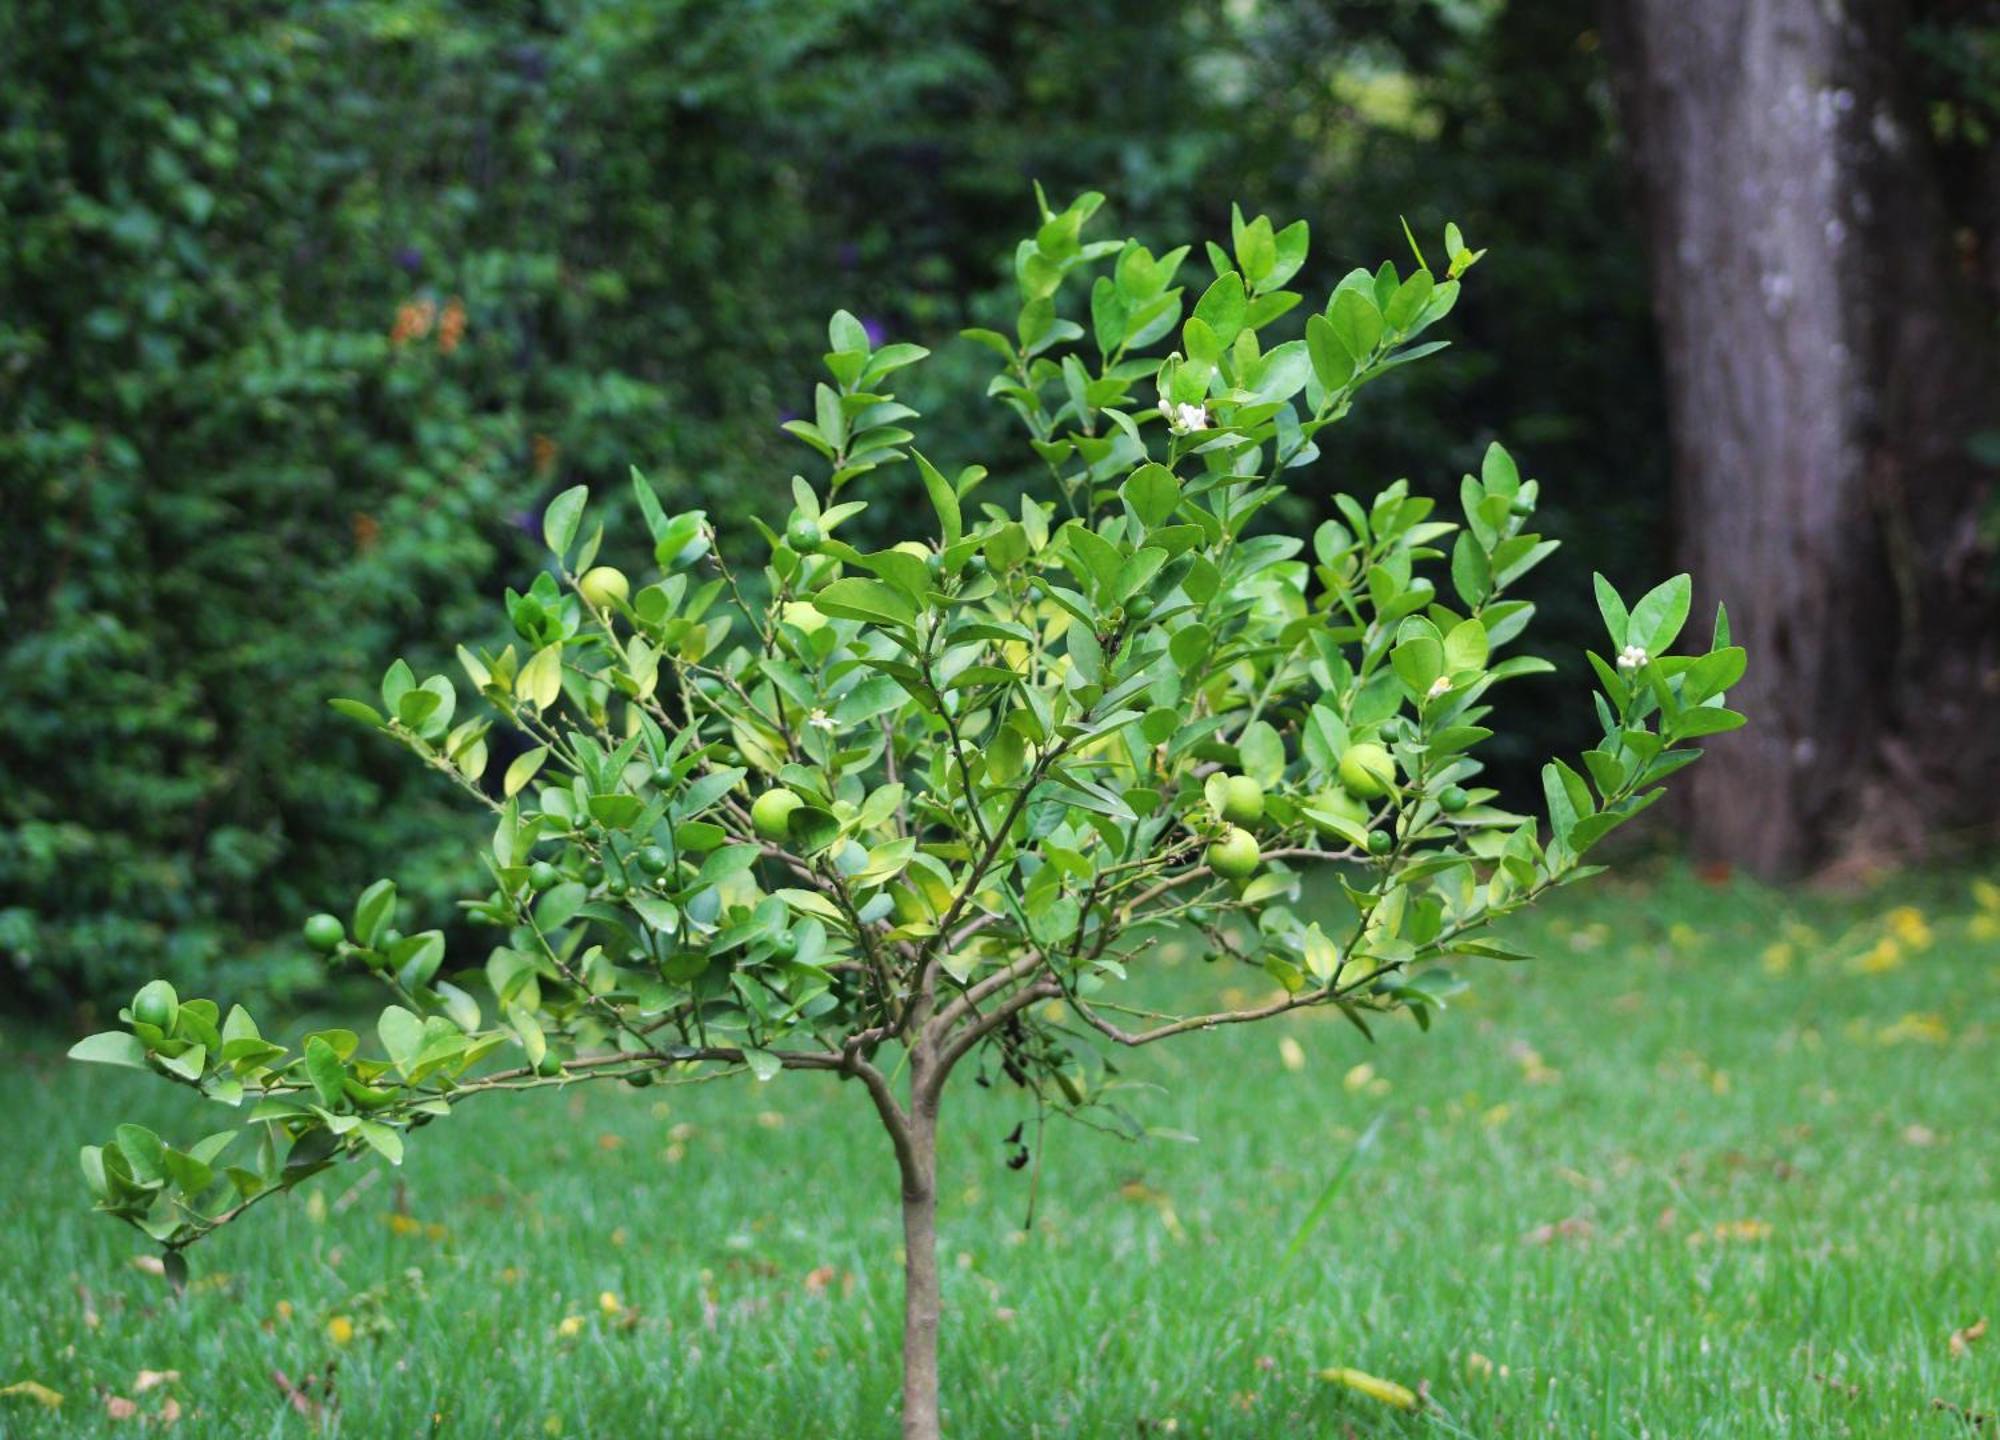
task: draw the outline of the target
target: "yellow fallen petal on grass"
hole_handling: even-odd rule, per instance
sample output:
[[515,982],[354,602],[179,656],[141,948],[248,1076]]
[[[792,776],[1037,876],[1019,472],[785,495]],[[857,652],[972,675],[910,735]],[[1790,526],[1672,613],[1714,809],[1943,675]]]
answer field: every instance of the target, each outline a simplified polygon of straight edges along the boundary
[[351,1342],[354,1337],[355,1328],[350,1318],[343,1315],[337,1315],[327,1320],[325,1328],[327,1337],[333,1344],[343,1346]]
[[1279,1041],[1279,1052],[1281,1063],[1287,1071],[1296,1073],[1304,1070],[1307,1063],[1305,1052],[1295,1037],[1286,1034]]
[[1324,1381],[1339,1384],[1364,1394],[1376,1400],[1402,1410],[1412,1410],[1417,1407],[1418,1399],[1415,1393],[1403,1385],[1347,1367],[1334,1367],[1319,1371],[1319,1378]]
[[23,1380],[0,1387],[0,1397],[21,1397],[35,1401],[50,1409],[60,1408],[64,1399],[63,1394],[32,1380]]

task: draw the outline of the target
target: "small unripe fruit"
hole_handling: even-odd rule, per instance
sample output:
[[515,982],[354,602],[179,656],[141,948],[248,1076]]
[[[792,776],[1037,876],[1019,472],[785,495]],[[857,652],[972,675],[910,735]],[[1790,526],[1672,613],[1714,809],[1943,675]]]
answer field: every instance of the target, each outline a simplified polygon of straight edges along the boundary
[[141,988],[131,1003],[130,1010],[134,1022],[153,1026],[164,1032],[171,1032],[177,1020],[179,1007],[176,992],[169,982],[156,980]]
[[1439,794],[1437,802],[1441,810],[1447,814],[1458,814],[1465,810],[1469,803],[1469,796],[1463,788],[1453,784]]
[[805,803],[798,795],[787,789],[780,788],[766,791],[753,804],[751,816],[754,830],[759,837],[775,844],[788,838],[790,816]]
[[802,555],[810,555],[818,552],[825,540],[817,521],[801,516],[791,520],[786,529],[786,542],[790,548]]
[[1206,852],[1206,860],[1212,871],[1226,879],[1237,880],[1245,879],[1255,872],[1261,862],[1261,854],[1255,837],[1249,831],[1232,825],[1220,838],[1210,844]]
[[651,1071],[638,1071],[624,1076],[626,1083],[634,1088],[648,1088],[654,1083],[654,1077]]
[[605,888],[607,894],[614,898],[623,898],[629,891],[629,885],[624,879],[614,877],[606,883]]
[[629,584],[623,573],[614,567],[598,566],[586,572],[578,581],[578,589],[586,603],[595,610],[602,610],[626,601],[629,595]]
[[1389,752],[1379,744],[1364,742],[1349,747],[1339,762],[1338,773],[1341,784],[1352,794],[1365,800],[1383,797],[1394,783],[1396,772],[1395,762]]
[[673,767],[662,764],[654,767],[650,773],[650,781],[655,788],[664,789],[669,788],[674,782],[675,778]]
[[322,953],[332,953],[345,939],[344,925],[337,917],[329,913],[320,913],[312,916],[304,923],[303,932],[307,945]]
[[530,867],[528,881],[530,889],[537,893],[544,892],[559,883],[560,873],[554,865],[547,861],[537,861]]
[[1264,788],[1252,778],[1241,775],[1229,776],[1225,784],[1223,804],[1220,808],[1220,818],[1234,825],[1248,826],[1262,818],[1265,806]]
[[649,845],[639,850],[635,858],[640,869],[649,875],[658,876],[666,872],[671,863],[668,853],[659,845]]
[[789,601],[784,604],[781,614],[782,621],[796,628],[804,634],[811,635],[822,629],[829,623],[826,617],[811,603],[799,601]]
[[552,1077],[562,1073],[562,1063],[557,1054],[552,1050],[545,1050],[543,1054],[534,1067],[538,1075],[545,1077]]
[[599,862],[591,861],[584,866],[580,877],[586,886],[594,887],[602,883],[605,877],[604,867]]
[[1378,829],[1369,832],[1367,846],[1369,853],[1376,856],[1385,856],[1394,848],[1395,840],[1389,831]]
[[1142,621],[1149,617],[1155,609],[1156,603],[1150,595],[1140,593],[1132,596],[1126,600],[1124,607],[1127,617],[1134,622]]
[[774,957],[781,960],[790,960],[796,956],[799,942],[794,934],[787,932],[774,937],[770,943]]

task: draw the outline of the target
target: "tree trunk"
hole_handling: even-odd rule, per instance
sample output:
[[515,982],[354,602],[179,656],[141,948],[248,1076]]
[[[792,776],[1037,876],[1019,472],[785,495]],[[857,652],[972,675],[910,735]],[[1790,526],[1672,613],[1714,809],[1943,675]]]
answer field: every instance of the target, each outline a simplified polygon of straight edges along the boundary
[[898,1146],[902,1191],[905,1262],[902,1421],[903,1440],[939,1440],[941,1433],[938,1354],[941,1300],[936,1248],[936,1136],[938,1104],[924,1080],[929,1067],[927,1057],[916,1053],[911,1067],[911,1098],[906,1121],[906,1143]]
[[1896,0],[1840,5],[1814,0],[1606,0],[1606,26],[1620,108],[1639,177],[1669,389],[1677,544],[1707,609],[1724,599],[1751,668],[1731,701],[1751,720],[1689,774],[1687,830],[1697,851],[1766,874],[1792,873],[1847,851],[1915,851],[1942,828],[1992,823],[2000,774],[2000,728],[1983,722],[2000,686],[1994,585],[1977,524],[1986,480],[1967,443],[1989,416],[1993,337],[1975,286],[1953,261],[1951,227],[1924,118],[1907,87],[1907,5]]

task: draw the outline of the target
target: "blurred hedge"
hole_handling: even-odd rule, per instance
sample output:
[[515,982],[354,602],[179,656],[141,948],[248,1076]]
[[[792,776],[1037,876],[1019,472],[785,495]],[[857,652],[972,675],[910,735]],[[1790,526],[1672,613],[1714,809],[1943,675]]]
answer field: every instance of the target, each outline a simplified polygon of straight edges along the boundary
[[[843,303],[889,333],[938,345],[999,301],[1004,255],[1028,216],[1028,180],[1109,192],[1119,226],[1144,235],[1226,229],[1229,201],[1312,222],[1322,282],[1397,239],[1396,214],[1431,236],[1448,213],[1494,253],[1456,354],[1364,409],[1324,472],[1328,484],[1395,478],[1444,489],[1497,432],[1569,507],[1549,525],[1613,574],[1643,569],[1656,542],[1662,453],[1644,310],[1582,3],[1246,6],[1222,0],[736,0],[265,0],[160,6],[133,0],[17,0],[0,11],[0,526],[0,681],[8,696],[0,844],[0,984],[35,1002],[121,998],[136,974],[165,973],[216,989],[283,988],[311,974],[293,927],[390,865],[435,916],[465,884],[466,818],[429,780],[325,710],[325,697],[368,687],[386,658],[492,622],[488,598],[538,564],[526,535],[545,496],[640,464],[687,500],[729,513],[775,492],[798,462],[777,423],[807,393],[827,311]],[[991,416],[945,413],[926,422],[941,460],[980,460]],[[936,366],[983,364],[947,345]],[[1552,578],[1578,594],[1576,561]]]

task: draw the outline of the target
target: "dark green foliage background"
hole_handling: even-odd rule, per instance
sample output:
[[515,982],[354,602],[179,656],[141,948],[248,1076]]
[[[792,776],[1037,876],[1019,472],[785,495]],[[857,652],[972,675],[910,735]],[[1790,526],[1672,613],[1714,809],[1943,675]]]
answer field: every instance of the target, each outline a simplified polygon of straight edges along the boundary
[[[679,505],[775,509],[804,454],[777,425],[809,396],[827,312],[843,304],[889,335],[941,348],[908,387],[940,465],[990,460],[1001,414],[962,402],[990,366],[952,334],[1003,312],[1005,254],[1032,218],[1029,182],[1111,195],[1110,233],[1227,235],[1229,201],[1314,227],[1308,292],[1400,245],[1399,213],[1425,238],[1454,218],[1491,254],[1451,327],[1458,348],[1375,389],[1281,523],[1311,525],[1335,486],[1450,488],[1495,437],[1547,483],[1546,528],[1569,546],[1540,579],[1545,652],[1572,664],[1595,627],[1583,579],[1593,565],[1627,588],[1659,578],[1665,450],[1640,266],[1583,0],[1247,6],[1212,0],[748,0],[720,7],[686,0],[15,1],[0,18],[0,687],[7,697],[0,799],[0,1005],[114,1004],[152,974],[233,996],[312,980],[295,924],[392,866],[421,911],[441,919],[464,884],[473,817],[421,771],[324,708],[328,695],[366,692],[390,655],[439,668],[438,637],[493,628],[500,589],[532,576],[539,504],[569,484],[612,482],[638,462]],[[459,298],[463,343],[390,339],[400,306]],[[1576,714],[1513,738],[1526,755],[1568,742]],[[861,488],[889,502],[915,478],[891,470]],[[608,557],[644,564],[614,537]]]

